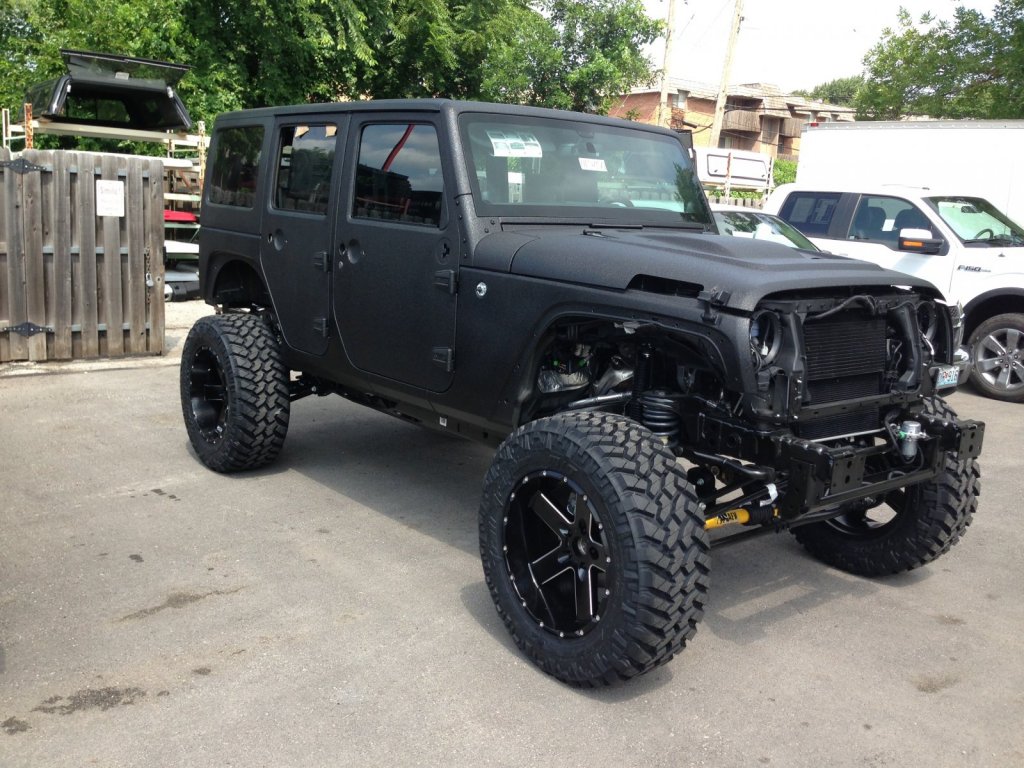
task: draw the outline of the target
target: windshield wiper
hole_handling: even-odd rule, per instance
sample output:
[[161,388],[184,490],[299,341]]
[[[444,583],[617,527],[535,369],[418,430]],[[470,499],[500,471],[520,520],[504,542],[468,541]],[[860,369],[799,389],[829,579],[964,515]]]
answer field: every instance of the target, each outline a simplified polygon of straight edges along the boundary
[[1024,242],[1021,238],[1009,236],[999,236],[997,237],[968,239],[964,241],[965,245],[980,244],[990,245],[994,247],[999,246],[1016,246],[1024,244]]
[[995,237],[990,240],[992,243],[1004,246],[1017,246],[1024,245],[1024,238],[1006,235],[1004,236]]

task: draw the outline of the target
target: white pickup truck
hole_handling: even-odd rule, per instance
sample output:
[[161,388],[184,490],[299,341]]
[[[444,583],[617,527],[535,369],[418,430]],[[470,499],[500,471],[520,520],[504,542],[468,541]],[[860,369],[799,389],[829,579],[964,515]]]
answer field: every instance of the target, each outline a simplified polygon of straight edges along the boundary
[[941,290],[948,302],[963,304],[967,351],[971,356],[970,381],[982,393],[992,398],[1024,403],[1024,229],[982,197],[926,188],[891,185],[848,184],[798,184],[778,186],[763,209],[781,217],[826,251],[872,262],[928,280]]

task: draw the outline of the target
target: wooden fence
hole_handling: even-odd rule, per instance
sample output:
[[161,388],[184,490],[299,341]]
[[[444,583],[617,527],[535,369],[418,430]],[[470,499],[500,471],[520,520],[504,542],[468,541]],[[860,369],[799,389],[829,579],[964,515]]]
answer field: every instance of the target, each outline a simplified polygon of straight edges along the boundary
[[0,148],[0,363],[19,360],[36,361],[160,354],[164,349],[163,168],[159,158],[46,150],[28,150],[12,161],[9,151]]

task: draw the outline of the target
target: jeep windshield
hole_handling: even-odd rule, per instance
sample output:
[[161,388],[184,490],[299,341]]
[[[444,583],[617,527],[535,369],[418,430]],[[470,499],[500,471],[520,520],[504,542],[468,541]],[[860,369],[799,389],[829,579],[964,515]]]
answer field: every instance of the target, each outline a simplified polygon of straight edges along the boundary
[[542,218],[585,223],[662,226],[702,230],[712,228],[711,216],[689,157],[680,141],[671,136],[651,131],[575,120],[471,113],[461,115],[461,133],[478,213],[507,218]]
[[1009,219],[985,199],[979,198],[959,197],[930,197],[925,200],[953,230],[966,245],[1024,246],[1024,230]]

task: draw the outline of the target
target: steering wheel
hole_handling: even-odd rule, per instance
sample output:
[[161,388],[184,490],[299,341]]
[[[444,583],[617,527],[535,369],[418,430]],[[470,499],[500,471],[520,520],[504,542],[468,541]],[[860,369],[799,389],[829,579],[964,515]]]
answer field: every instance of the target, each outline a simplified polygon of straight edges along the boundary
[[990,228],[984,228],[975,235],[973,239],[982,239],[982,236],[988,233],[988,239],[994,238],[994,231]]

